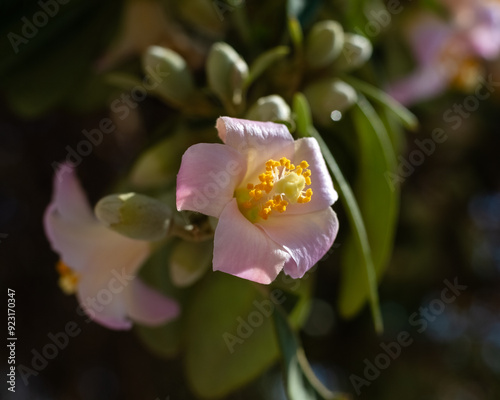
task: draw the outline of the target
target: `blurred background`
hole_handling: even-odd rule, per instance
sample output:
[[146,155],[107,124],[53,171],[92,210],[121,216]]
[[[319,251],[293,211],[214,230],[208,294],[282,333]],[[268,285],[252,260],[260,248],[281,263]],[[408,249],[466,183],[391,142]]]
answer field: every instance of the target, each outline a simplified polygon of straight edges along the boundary
[[[379,289],[385,332],[380,336],[375,335],[368,307],[349,321],[338,316],[339,257],[348,225],[340,203],[334,207],[340,217],[341,229],[332,255],[318,265],[310,316],[299,334],[314,371],[330,389],[351,394],[351,398],[386,399],[492,400],[500,398],[500,149],[498,121],[500,109],[500,63],[494,52],[470,54],[452,62],[457,69],[452,80],[432,85],[434,89],[410,99],[401,94],[396,83],[425,64],[415,47],[430,48],[438,42],[438,32],[448,32],[474,12],[465,5],[460,14],[443,1],[310,1],[300,20],[305,31],[315,22],[332,17],[342,23],[345,30],[365,35],[374,45],[369,70],[359,74],[406,103],[419,119],[419,129],[401,136],[398,162],[416,160],[413,170],[402,182],[399,218],[391,260]],[[286,29],[286,1],[220,2],[193,0],[183,2],[61,1],[0,1],[0,272],[4,305],[7,301],[7,287],[16,290],[16,362],[30,367],[35,350],[39,352],[50,342],[49,333],[63,332],[67,323],[74,321],[82,331],[40,371],[29,377],[28,386],[18,374],[15,394],[8,392],[6,383],[1,384],[0,399],[152,399],[194,399],[184,374],[182,356],[167,360],[147,351],[134,332],[114,332],[91,322],[76,313],[76,297],[64,295],[57,285],[56,254],[52,252],[43,231],[42,215],[51,198],[54,164],[67,156],[67,146],[75,149],[83,137],[82,130],[97,127],[103,118],[110,116],[118,128],[78,164],[78,174],[93,204],[127,171],[137,156],[169,126],[169,120],[175,118],[176,110],[151,96],[129,106],[127,117],[121,120],[110,106],[126,92],[114,84],[107,73],[117,70],[137,73],[139,55],[152,43],[172,48],[183,55],[198,80],[202,81],[204,59],[211,44],[218,40],[247,42],[248,58],[261,44],[278,45]],[[246,386],[229,395],[228,399],[284,399],[279,362]],[[381,345],[396,341],[401,332],[407,332],[413,341],[372,380],[366,380],[365,367],[384,351]],[[414,158],[418,140],[429,139],[438,127],[447,135],[422,162]],[[464,286],[450,304],[440,301],[446,281]],[[489,96],[484,100],[467,100],[481,83],[480,77],[490,77]],[[418,16],[426,14],[445,22],[446,29],[435,30]],[[1,345],[1,370],[4,381],[8,370],[6,345]],[[352,147],[347,132],[337,140],[341,149]],[[421,26],[421,43],[416,45],[412,26]],[[500,39],[500,30],[497,36],[481,38],[489,43]],[[500,24],[500,15],[493,13],[491,24]],[[366,381],[353,386],[354,375]],[[149,3],[153,9],[137,7],[139,3]]]

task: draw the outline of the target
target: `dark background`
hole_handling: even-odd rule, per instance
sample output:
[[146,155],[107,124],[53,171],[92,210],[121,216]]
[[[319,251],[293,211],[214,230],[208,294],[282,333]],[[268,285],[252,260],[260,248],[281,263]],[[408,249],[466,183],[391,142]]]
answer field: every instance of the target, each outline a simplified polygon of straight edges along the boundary
[[[385,399],[493,400],[500,398],[500,171],[498,114],[500,109],[500,96],[497,92],[455,131],[443,121],[442,114],[455,103],[464,101],[464,93],[450,93],[414,109],[421,122],[419,132],[407,134],[405,157],[415,148],[415,138],[427,138],[436,126],[446,130],[448,137],[403,184],[400,217],[391,265],[380,287],[380,295],[386,330],[381,337],[375,335],[367,308],[352,321],[340,320],[335,311],[338,276],[337,253],[319,265],[314,311],[302,335],[306,352],[314,368],[332,389],[354,393],[350,380],[352,373],[362,378],[366,359],[372,362],[381,351],[380,344],[394,341],[400,332],[408,331],[414,340],[371,385],[362,387],[360,399]],[[7,304],[7,288],[15,289],[16,309],[16,364],[31,367],[33,351],[41,351],[50,341],[48,334],[62,332],[72,320],[81,330],[37,376],[31,376],[27,387],[18,374],[15,395],[9,394],[5,381],[0,386],[0,399],[162,399],[192,398],[182,372],[182,358],[163,360],[147,352],[133,332],[114,332],[87,321],[76,313],[77,303],[73,296],[65,296],[57,286],[56,259],[43,233],[42,215],[51,198],[53,170],[52,163],[65,158],[67,145],[74,148],[81,138],[81,129],[94,127],[108,114],[104,107],[84,113],[71,111],[60,105],[39,116],[27,118],[19,115],[4,96],[0,103],[0,273],[2,297]],[[93,203],[122,172],[143,147],[148,137],[139,136],[127,147],[110,136],[97,150],[83,160],[77,171]],[[409,322],[410,316],[439,296],[446,280],[456,279],[468,288],[420,333]],[[279,369],[277,365],[265,375],[233,395],[230,399],[279,398]],[[145,126],[165,115],[164,105],[148,99],[140,107]],[[0,373],[6,378],[6,347],[2,344]],[[4,68],[2,87],[10,77]],[[344,236],[341,232],[338,241],[340,248]],[[92,51],[98,55],[101,44]],[[498,66],[495,76],[500,77]]]

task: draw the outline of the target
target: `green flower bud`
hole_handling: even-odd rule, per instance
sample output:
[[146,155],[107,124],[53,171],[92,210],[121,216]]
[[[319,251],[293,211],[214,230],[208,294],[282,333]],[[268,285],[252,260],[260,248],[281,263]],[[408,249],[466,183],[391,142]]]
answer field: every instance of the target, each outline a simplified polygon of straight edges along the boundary
[[270,95],[259,99],[249,110],[246,115],[246,119],[266,122],[269,121],[291,121],[291,110],[289,106],[282,97],[275,95]]
[[173,283],[179,287],[187,287],[197,282],[210,267],[212,263],[213,249],[212,240],[207,241],[199,242],[179,241],[175,246],[170,257],[170,276]]
[[248,66],[241,56],[230,46],[223,42],[218,42],[212,46],[208,55],[206,66],[208,83],[212,91],[225,103],[231,103],[237,105],[241,103],[244,83],[248,76]]
[[338,57],[342,50],[344,45],[344,32],[342,26],[338,22],[331,20],[316,23],[312,28],[307,37],[305,52],[307,63],[313,68],[321,68],[326,66],[333,62]]
[[164,239],[169,231],[172,214],[171,209],[165,203],[150,197],[144,195],[133,193],[109,195],[103,198],[95,205],[95,213],[97,218],[111,229],[125,236],[135,239],[154,241]]
[[357,100],[357,93],[350,85],[336,78],[329,78],[314,83],[305,88],[304,93],[310,105],[312,114],[317,121],[325,125],[333,119],[338,120],[341,113],[353,105]]
[[172,135],[162,140],[142,153],[132,167],[129,178],[134,187],[140,190],[165,185],[174,180],[178,171],[182,154],[185,149],[185,142],[177,135]]
[[345,41],[341,56],[340,56],[336,65],[341,70],[348,70],[357,68],[361,66],[371,57],[373,48],[371,42],[366,38],[360,35],[346,33],[344,36]]
[[177,105],[182,105],[186,103],[192,95],[195,90],[195,85],[191,74],[184,59],[177,53],[169,49],[157,46],[152,46],[147,49],[142,58],[142,64],[144,72],[148,76],[152,86],[156,83],[158,85],[152,90],[164,99]]

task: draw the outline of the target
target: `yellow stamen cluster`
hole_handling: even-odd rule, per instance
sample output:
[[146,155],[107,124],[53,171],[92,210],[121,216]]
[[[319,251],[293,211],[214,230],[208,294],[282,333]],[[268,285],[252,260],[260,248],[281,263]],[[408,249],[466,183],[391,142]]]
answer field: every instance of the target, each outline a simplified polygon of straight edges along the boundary
[[249,199],[241,203],[244,209],[253,209],[257,206],[259,210],[257,215],[266,221],[273,210],[281,213],[285,212],[289,203],[306,203],[310,201],[313,193],[312,189],[303,190],[305,186],[311,184],[311,171],[308,169],[309,165],[306,161],[302,161],[298,166],[293,165],[285,156],[278,161],[270,159],[265,163],[266,171],[258,176],[260,183],[256,184],[249,183],[247,187]]
[[75,293],[76,289],[79,279],[78,275],[60,259],[56,266],[56,269],[60,276],[58,283],[61,289],[65,294],[70,295]]

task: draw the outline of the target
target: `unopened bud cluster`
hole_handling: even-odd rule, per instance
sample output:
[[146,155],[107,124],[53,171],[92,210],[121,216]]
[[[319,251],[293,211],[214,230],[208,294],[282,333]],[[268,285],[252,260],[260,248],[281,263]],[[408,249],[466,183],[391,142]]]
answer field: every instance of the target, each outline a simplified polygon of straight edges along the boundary
[[328,76],[312,82],[305,87],[304,93],[310,105],[314,118],[321,124],[327,124],[333,119],[340,118],[343,112],[349,109],[357,100],[357,93],[350,85],[335,76],[342,72],[346,72],[361,67],[372,55],[372,46],[369,40],[359,34],[346,33],[338,22],[331,20],[317,22],[311,29],[306,38],[305,49],[306,63],[311,71],[322,69],[332,72],[332,76]]

